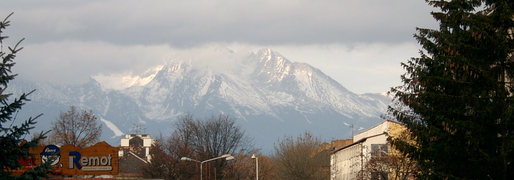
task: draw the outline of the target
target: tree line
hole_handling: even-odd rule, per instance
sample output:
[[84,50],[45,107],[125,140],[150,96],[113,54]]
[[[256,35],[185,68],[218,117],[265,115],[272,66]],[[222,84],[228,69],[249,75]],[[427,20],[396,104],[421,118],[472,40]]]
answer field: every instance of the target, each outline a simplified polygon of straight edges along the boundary
[[[224,115],[214,115],[205,119],[194,118],[190,113],[179,118],[174,125],[176,130],[168,135],[161,135],[157,142],[152,145],[151,152],[152,161],[141,168],[144,176],[150,178],[179,179],[197,179],[199,172],[196,163],[180,161],[182,157],[189,157],[199,161],[227,154],[235,155],[235,161],[213,161],[207,165],[205,174],[216,179],[252,179],[255,175],[247,168],[253,166],[253,161],[248,158],[250,154],[256,154],[259,161],[260,179],[316,179],[329,176],[329,170],[317,171],[329,167],[329,156],[327,152],[315,153],[311,151],[321,144],[320,140],[307,133],[296,138],[286,137],[275,146],[275,154],[271,157],[263,156],[258,150],[253,147],[252,139],[246,135],[244,130],[237,126],[234,118]],[[3,52],[3,41],[8,36],[1,36],[4,29],[9,26],[9,19],[12,13],[0,23],[0,43],[2,48],[0,54],[2,61],[0,65],[0,120],[1,124],[0,143],[2,147],[0,155],[1,161],[0,179],[37,179],[48,178],[48,174],[51,170],[50,161],[26,172],[21,176],[11,176],[12,170],[21,167],[20,159],[27,159],[34,154],[29,153],[29,148],[51,144],[60,145],[71,145],[83,148],[94,144],[99,141],[102,131],[102,127],[92,110],[82,112],[72,105],[67,112],[61,112],[52,124],[52,129],[48,131],[36,132],[27,142],[27,137],[36,124],[36,119],[42,115],[27,119],[19,125],[15,125],[16,118],[15,114],[28,101],[28,97],[33,91],[19,96],[12,101],[8,101],[12,94],[5,93],[9,82],[17,76],[11,72],[16,54],[22,49],[19,45],[23,39],[13,47],[9,47],[7,52]],[[288,166],[284,168],[288,164],[302,164],[299,166]]]
[[[212,116],[206,119],[196,119],[190,113],[179,118],[174,125],[176,130],[168,135],[161,135],[151,149],[152,161],[142,167],[143,177],[170,179],[197,179],[199,172],[196,163],[181,161],[181,157],[190,157],[199,161],[227,154],[235,155],[235,161],[214,161],[205,168],[207,177],[217,179],[251,179],[256,175],[247,169],[254,165],[248,155],[256,154],[259,161],[260,179],[317,179],[317,177],[328,177],[329,171],[318,171],[319,169],[328,167],[328,152],[313,153],[312,149],[316,149],[322,142],[308,133],[301,135],[296,139],[288,137],[279,142],[272,157],[263,156],[258,150],[253,148],[252,140],[235,122],[234,118],[224,115]],[[48,174],[51,170],[50,161],[26,172],[20,176],[11,176],[12,170],[21,167],[20,159],[28,159],[33,155],[28,152],[30,148],[49,144],[64,145],[71,145],[83,148],[97,143],[102,132],[102,126],[92,111],[80,111],[74,105],[66,112],[61,112],[52,125],[52,130],[33,133],[33,137],[27,142],[27,137],[36,124],[36,119],[42,115],[27,119],[19,125],[15,125],[16,118],[15,114],[30,99],[26,97],[35,91],[20,95],[13,101],[9,101],[11,94],[5,93],[9,82],[15,78],[16,74],[11,73],[11,67],[15,65],[13,61],[17,54],[22,48],[18,46],[21,42],[20,40],[14,47],[10,47],[8,52],[1,51],[2,62],[0,64],[0,114],[1,130],[0,143],[2,147],[0,155],[1,161],[0,179],[37,179],[48,178]],[[10,25],[8,19],[12,13],[0,23],[0,42],[3,48],[3,40],[8,36],[1,36],[4,29]],[[283,173],[285,164],[301,164],[300,166],[288,167],[287,173]],[[324,160],[319,160],[320,156]]]
[[[414,163],[416,169],[410,172],[418,179],[514,179],[514,72],[514,0],[424,0],[431,6],[439,10],[430,13],[439,24],[439,29],[417,28],[417,32],[414,36],[421,46],[420,57],[414,57],[401,65],[406,71],[401,77],[403,85],[391,88],[394,104],[388,108],[387,117],[400,122],[406,126],[409,139],[397,138],[388,138],[390,144],[409,160],[385,158],[380,153],[368,161],[371,168],[368,174],[382,175],[378,168],[386,162]],[[232,154],[237,161],[214,160],[206,169],[214,178],[225,179],[252,179],[253,174],[247,170],[253,163],[250,154],[257,154],[260,161],[259,167],[263,171],[259,175],[264,179],[329,179],[329,170],[317,169],[325,167],[327,162],[325,152],[305,151],[318,144],[319,140],[308,133],[297,137],[286,137],[275,144],[275,151],[269,158],[259,155],[259,151],[250,147],[251,142],[240,128],[234,124],[232,118],[220,115],[203,120],[195,119],[189,114],[177,121],[177,129],[169,136],[160,138],[152,150],[155,159],[146,167],[145,176],[169,179],[195,179],[198,175],[197,163],[181,161],[183,156],[198,161],[220,156],[226,151]],[[14,57],[22,48],[18,46],[21,41],[7,51],[3,51],[3,41],[7,36],[0,36],[2,62],[0,66],[0,110],[1,132],[0,140],[2,147],[0,155],[2,168],[0,179],[36,179],[44,176],[48,167],[43,165],[19,177],[10,177],[8,169],[16,168],[22,166],[16,161],[21,157],[29,157],[28,148],[36,146],[49,132],[42,132],[29,141],[24,141],[25,137],[34,126],[38,116],[25,120],[19,125],[12,125],[16,119],[14,115],[28,99],[31,92],[18,96],[13,101],[5,91],[8,84],[16,75],[11,72]],[[0,23],[0,34],[9,24],[9,16]],[[315,163],[294,161],[314,159]],[[373,178],[361,175],[362,180]],[[87,142],[76,142],[81,145]],[[217,143],[227,143],[223,146]]]
[[[256,168],[260,179],[329,179],[329,150],[316,151],[322,143],[319,138],[314,137],[309,133],[302,134],[296,138],[287,136],[278,141],[271,156],[263,155],[260,150],[254,148],[250,137],[235,123],[236,119],[226,115],[211,116],[205,119],[194,118],[190,113],[179,118],[174,125],[175,129],[169,137],[160,136],[150,150],[152,161],[142,166],[142,173],[145,178],[182,179],[199,179],[200,175],[205,179],[256,179]],[[205,164],[201,173],[198,167],[202,161],[222,156],[224,154],[230,154],[234,156],[233,160],[227,161],[222,158]],[[191,159],[184,161],[184,157]],[[252,160],[252,155],[257,158]],[[258,160],[258,169],[256,167]]]

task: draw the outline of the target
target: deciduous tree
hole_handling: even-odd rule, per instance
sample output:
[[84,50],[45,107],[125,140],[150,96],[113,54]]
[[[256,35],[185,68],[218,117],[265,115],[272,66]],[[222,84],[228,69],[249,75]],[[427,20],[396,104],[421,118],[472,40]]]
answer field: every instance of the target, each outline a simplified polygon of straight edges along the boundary
[[141,166],[143,177],[148,178],[161,178],[165,180],[184,179],[195,179],[195,176],[199,171],[198,165],[196,163],[186,162],[182,162],[180,159],[183,157],[187,157],[196,158],[195,152],[193,153],[192,149],[187,146],[184,141],[180,140],[175,133],[166,138],[161,135],[157,140],[152,146],[150,150],[150,154],[152,159],[148,164],[144,164],[142,168]]
[[249,180],[256,179],[256,159],[252,158],[252,156],[254,153],[258,160],[258,172],[259,180],[272,180],[276,179],[273,173],[274,166],[273,161],[271,158],[263,155],[259,155],[259,151],[254,151],[248,154],[240,153],[234,155],[235,159],[228,162],[227,166],[224,170],[224,175],[223,179],[232,180],[246,179]]
[[[169,172],[162,177],[156,177],[162,175],[148,175],[147,178],[184,179],[190,179],[195,177],[199,177],[200,173],[199,168],[199,162],[209,159],[218,157],[224,154],[233,154],[247,151],[251,149],[251,140],[240,127],[236,124],[235,119],[227,115],[211,116],[206,119],[195,119],[190,113],[179,118],[175,124],[175,129],[171,136],[164,140],[161,140],[157,149],[151,152],[153,157],[160,153],[165,153],[167,160],[157,160],[152,162],[146,167],[146,171],[151,172],[156,170],[156,167],[167,167],[168,171],[161,170],[161,172]],[[224,167],[228,164],[222,159],[206,163],[203,168],[205,177],[215,175],[220,180],[224,175]],[[195,160],[197,162],[183,161],[179,161],[183,157],[187,157]]]
[[67,144],[79,147],[86,147],[94,144],[99,141],[102,131],[102,125],[97,125],[97,119],[92,110],[88,111],[77,112],[76,108],[73,106],[71,106],[69,111],[65,112],[61,112],[58,118],[56,118],[56,121],[51,123],[53,127],[49,139],[53,143],[63,145]]
[[306,133],[295,138],[293,137],[286,137],[277,144],[275,144],[273,157],[275,166],[274,173],[278,179],[306,180],[329,179],[330,177],[330,153],[328,149],[318,149],[322,143],[320,139],[312,136],[310,133],[306,132]]
[[389,108],[389,112],[399,121],[405,124],[416,142],[409,143],[401,139],[393,140],[392,144],[406,155],[420,164],[419,178],[440,179],[514,179],[514,81],[514,34],[514,0],[463,0],[437,1],[427,0],[428,4],[441,10],[437,12],[432,12],[432,16],[439,22],[439,30],[419,28],[415,37],[422,46],[419,57],[402,64],[406,72],[402,77],[403,86],[392,88],[396,104]]

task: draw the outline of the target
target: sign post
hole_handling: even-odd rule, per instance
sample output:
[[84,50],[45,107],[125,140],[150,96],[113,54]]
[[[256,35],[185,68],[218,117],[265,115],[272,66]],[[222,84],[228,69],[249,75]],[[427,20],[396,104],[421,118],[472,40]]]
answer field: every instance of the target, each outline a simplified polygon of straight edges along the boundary
[[[31,161],[31,167],[33,167],[52,159],[51,156],[55,157],[51,163],[53,167],[50,175],[118,175],[118,149],[109,145],[105,142],[100,142],[92,146],[84,148],[75,147],[71,145],[65,145],[58,147],[54,145],[50,145],[43,147],[37,147],[30,150],[31,153],[36,155]],[[20,170],[14,171],[13,175],[19,175],[24,172],[28,168],[21,168]]]

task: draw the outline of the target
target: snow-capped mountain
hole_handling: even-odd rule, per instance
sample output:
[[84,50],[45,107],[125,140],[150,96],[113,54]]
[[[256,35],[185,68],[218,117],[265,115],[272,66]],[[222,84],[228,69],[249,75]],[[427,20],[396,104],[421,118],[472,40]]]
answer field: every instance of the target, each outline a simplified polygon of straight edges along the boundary
[[216,68],[198,65],[189,60],[176,59],[165,64],[156,73],[148,76],[144,83],[121,90],[103,90],[100,84],[93,79],[83,85],[56,85],[45,83],[33,83],[14,81],[10,87],[15,94],[37,90],[29,97],[33,100],[27,104],[20,113],[20,117],[34,116],[40,113],[46,113],[39,121],[38,128],[42,130],[48,129],[60,112],[68,110],[70,105],[87,110],[92,109],[104,124],[104,139],[114,145],[119,144],[119,134],[133,132],[133,125],[140,125],[145,128],[144,132],[156,135],[160,132],[164,134],[170,133],[173,128],[173,123],[179,116],[190,113],[199,118],[222,113],[237,118],[238,122],[255,141],[257,148],[268,148],[285,135],[296,135],[308,131],[328,141],[334,139],[349,138],[352,130],[344,124],[352,124],[358,127],[367,128],[381,121],[379,115],[384,114],[391,98],[378,94],[369,94],[359,95],[351,92],[316,68],[304,63],[291,62],[281,55],[268,48],[264,48],[241,59],[230,68]]

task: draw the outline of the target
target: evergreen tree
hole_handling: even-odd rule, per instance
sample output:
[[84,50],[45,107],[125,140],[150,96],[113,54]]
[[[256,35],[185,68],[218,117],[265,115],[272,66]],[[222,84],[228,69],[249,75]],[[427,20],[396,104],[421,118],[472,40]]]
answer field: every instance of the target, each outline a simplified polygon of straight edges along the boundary
[[15,113],[19,111],[24,103],[29,100],[27,97],[31,92],[20,96],[12,101],[8,100],[11,95],[5,92],[8,86],[8,83],[15,78],[16,74],[11,73],[11,69],[15,64],[13,61],[16,55],[22,48],[18,46],[23,39],[18,42],[13,48],[9,47],[7,52],[3,52],[3,40],[7,38],[7,36],[2,36],[3,31],[9,24],[8,18],[12,15],[12,13],[0,23],[0,56],[2,60],[0,63],[0,147],[0,179],[40,179],[47,176],[46,174],[51,167],[47,164],[43,164],[27,172],[21,176],[12,177],[10,170],[16,169],[22,166],[19,162],[20,158],[29,159],[30,155],[29,150],[32,147],[36,147],[39,141],[43,139],[46,133],[41,133],[41,135],[34,139],[29,141],[24,140],[28,135],[30,130],[33,129],[36,123],[35,118],[31,118],[17,125],[15,115]]
[[431,179],[514,179],[514,83],[513,55],[514,47],[513,33],[514,27],[514,0],[453,0],[451,1],[426,1],[431,5],[442,10],[438,12],[432,12],[433,17],[441,24],[439,30],[418,28],[418,33],[414,36],[422,46],[421,57],[412,59],[402,65],[406,70],[406,74],[402,75],[403,86],[392,88],[397,105],[389,108],[389,112],[400,122],[405,123],[416,142],[411,143],[398,139],[390,141],[393,145],[411,158],[418,161],[421,168],[420,177]]
[[419,58],[413,58],[402,64],[406,72],[402,77],[403,86],[391,88],[396,103],[387,110],[395,118],[406,125],[416,143],[407,142],[401,139],[392,139],[391,144],[414,160],[419,162],[420,167],[419,178],[426,179],[514,179],[514,63],[514,34],[514,0],[433,0],[427,0],[428,4],[441,10],[430,14],[440,23],[439,30],[418,28],[414,36],[422,46]]

